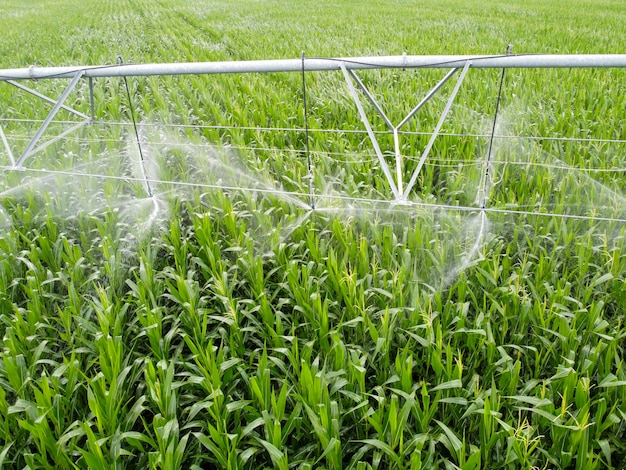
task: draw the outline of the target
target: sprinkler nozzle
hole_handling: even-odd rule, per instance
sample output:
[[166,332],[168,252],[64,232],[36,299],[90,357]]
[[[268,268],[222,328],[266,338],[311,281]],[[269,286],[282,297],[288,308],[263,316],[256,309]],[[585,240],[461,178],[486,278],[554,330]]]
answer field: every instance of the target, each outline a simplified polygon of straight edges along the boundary
[[407,198],[403,196],[399,196],[391,202],[392,205],[409,206],[411,205],[411,203]]

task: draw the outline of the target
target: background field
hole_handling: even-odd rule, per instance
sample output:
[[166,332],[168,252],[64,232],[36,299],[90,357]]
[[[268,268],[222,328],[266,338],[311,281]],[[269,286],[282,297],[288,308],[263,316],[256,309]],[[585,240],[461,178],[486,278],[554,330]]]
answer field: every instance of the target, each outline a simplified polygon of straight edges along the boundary
[[[10,468],[621,468],[625,459],[626,373],[623,366],[626,250],[624,217],[626,76],[623,70],[508,70],[505,77],[493,157],[493,183],[487,190],[489,208],[518,213],[447,210],[424,204],[478,207],[500,75],[499,70],[471,70],[411,198],[417,205],[407,208],[387,204],[391,195],[340,73],[310,73],[306,80],[313,179],[308,176],[302,82],[300,74],[141,78],[128,80],[146,161],[142,170],[123,80],[95,80],[95,122],[30,158],[27,172],[9,171],[7,149],[0,147],[0,380],[0,464]],[[626,12],[619,1],[464,2],[280,1],[4,1],[0,6],[0,67],[114,64],[118,56],[131,63],[265,59],[399,54],[501,54],[510,43],[515,53],[624,53]],[[443,70],[386,70],[359,73],[397,123],[443,75]],[[0,81],[0,124],[17,156],[50,107]],[[405,178],[409,177],[452,88],[449,84],[402,136]],[[65,82],[42,80],[25,84],[54,97],[62,92]],[[68,102],[89,113],[88,87],[83,83]],[[62,112],[48,135],[68,129],[70,115]],[[392,150],[390,135],[380,132],[381,146]],[[311,180],[317,209],[309,211]],[[368,109],[375,129],[386,130]],[[152,180],[149,198],[142,171]]]

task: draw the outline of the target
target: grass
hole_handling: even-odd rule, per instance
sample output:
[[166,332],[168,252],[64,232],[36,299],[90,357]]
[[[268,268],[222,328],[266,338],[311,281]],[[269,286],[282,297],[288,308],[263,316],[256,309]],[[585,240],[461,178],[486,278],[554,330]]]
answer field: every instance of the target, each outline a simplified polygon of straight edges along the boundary
[[[626,372],[623,365],[626,255],[623,223],[492,212],[484,221],[479,213],[366,203],[364,198],[389,200],[389,191],[366,137],[340,74],[307,74],[316,211],[307,211],[308,197],[295,201],[291,191],[308,194],[300,78],[297,74],[129,79],[147,155],[147,173],[156,179],[205,185],[200,187],[155,184],[158,220],[148,223],[153,206],[137,173],[138,162],[123,85],[112,79],[95,81],[97,125],[89,126],[32,157],[28,167],[120,176],[122,180],[5,171],[0,199],[5,220],[0,239],[0,464],[9,468],[566,468],[619,468],[624,460]],[[4,67],[112,63],[121,52],[127,62],[280,58],[377,54],[499,53],[512,41],[516,52],[612,53],[619,42],[621,14],[617,2],[533,2],[524,4],[444,1],[434,5],[411,2],[298,2],[298,9],[275,2],[188,2],[145,0],[126,5],[114,0],[93,4],[34,0],[4,3],[0,11],[14,21],[2,22]],[[623,139],[623,71],[508,70],[497,133],[517,137],[496,139],[489,204],[491,208],[624,218],[624,144],[597,139]],[[499,71],[471,70],[415,190],[415,201],[475,206],[488,142],[484,137],[453,134],[488,134],[494,110]],[[372,71],[359,74],[380,99],[392,121],[398,122],[442,75],[435,71]],[[42,119],[46,107],[4,84],[2,126],[16,152],[37,126],[14,118]],[[434,99],[402,137],[407,179],[433,127],[447,95]],[[89,109],[86,83],[72,94],[76,108]],[[43,81],[28,84],[54,96],[60,94],[59,82]],[[382,148],[393,149],[391,138],[380,134]],[[550,140],[545,137],[585,138],[589,140]]]

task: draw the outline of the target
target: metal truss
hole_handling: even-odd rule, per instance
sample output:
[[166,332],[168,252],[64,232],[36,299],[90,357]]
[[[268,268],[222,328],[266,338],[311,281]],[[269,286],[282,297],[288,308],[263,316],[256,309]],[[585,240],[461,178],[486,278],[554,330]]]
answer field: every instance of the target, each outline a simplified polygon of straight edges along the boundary
[[[521,55],[504,54],[492,56],[402,56],[300,59],[163,64],[122,64],[94,66],[39,68],[35,67],[0,70],[0,81],[4,81],[53,105],[52,109],[27,145],[17,157],[13,152],[4,131],[0,125],[0,139],[6,150],[13,169],[20,169],[30,157],[71,133],[94,121],[94,111],[93,78],[141,76],[290,72],[341,71],[363,122],[395,202],[405,204],[432,149],[460,88],[470,68],[626,68],[626,54],[602,55],[543,55],[539,54]],[[355,70],[388,68],[408,69],[423,68],[448,69],[447,73],[396,126],[392,123],[373,96],[356,74]],[[421,152],[418,164],[405,185],[403,167],[403,156],[400,151],[400,131],[440,90],[460,70],[459,76],[427,144]],[[393,134],[395,162],[395,178],[382,150],[362,105],[357,88],[364,94]],[[48,97],[22,84],[18,80],[43,80],[47,79],[70,79],[70,83],[57,99]],[[82,79],[89,79],[91,116],[63,104]],[[39,142],[61,108],[82,119],[75,125],[44,142]]]
[[[93,121],[93,90],[90,79],[90,84],[92,111],[92,116],[89,116],[71,107],[64,104],[69,95],[76,87],[84,74],[84,70],[79,70],[74,75],[69,84],[57,100],[42,94],[20,83],[13,80],[5,80],[9,83],[17,88],[53,105],[51,110],[36,132],[18,158],[16,160],[11,149],[5,134],[0,124],[0,136],[9,156],[12,166],[17,169],[22,168],[26,160],[33,155],[43,150],[52,144]],[[38,146],[37,145],[48,127],[61,109],[65,110],[81,118],[81,121],[45,142]]]
[[[455,68],[451,69],[424,97],[404,118],[398,125],[394,125],[386,115],[376,100],[353,70],[349,70],[341,63],[341,69],[343,73],[351,95],[357,107],[381,166],[393,194],[396,203],[405,203],[431,150],[471,64],[469,59],[463,67],[460,75],[435,128],[426,146],[422,152],[417,166],[405,188],[403,183],[403,157],[400,151],[399,130],[410,121],[415,115],[441,88],[459,69]],[[374,107],[393,134],[396,171],[396,179],[395,183],[391,171],[381,149],[375,134],[372,129],[353,83],[354,81]]]

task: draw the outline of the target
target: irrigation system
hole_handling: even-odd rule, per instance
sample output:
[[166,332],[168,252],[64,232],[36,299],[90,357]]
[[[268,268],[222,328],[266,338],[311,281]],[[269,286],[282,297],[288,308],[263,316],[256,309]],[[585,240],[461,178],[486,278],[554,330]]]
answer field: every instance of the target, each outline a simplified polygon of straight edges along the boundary
[[[405,203],[417,180],[421,170],[427,159],[462,84],[470,69],[479,68],[503,69],[516,68],[626,68],[626,54],[614,55],[554,55],[532,54],[513,55],[508,52],[502,55],[459,55],[417,56],[409,55],[374,57],[310,58],[303,56],[297,59],[187,63],[143,64],[124,64],[119,62],[113,65],[52,67],[32,67],[0,70],[0,81],[4,81],[51,104],[52,108],[24,149],[19,154],[14,155],[0,123],[0,137],[8,154],[13,169],[22,169],[28,158],[80,128],[95,121],[93,79],[108,77],[129,77],[171,75],[195,75],[294,72],[303,73],[303,87],[305,73],[331,71],[343,73],[348,91],[355,103],[391,192],[391,199],[397,203]],[[421,69],[448,69],[444,77],[433,87],[425,93],[423,97],[399,123],[392,123],[374,97],[359,78],[355,71],[369,69]],[[400,131],[454,76],[458,77],[425,147],[419,153],[418,164],[406,182],[403,177],[403,157],[400,151]],[[366,97],[393,135],[396,175],[390,168],[366,114],[361,99],[362,95]],[[61,108],[81,118],[76,124],[43,143],[39,142]],[[81,80],[88,80],[91,109],[90,115],[83,113],[64,103]],[[27,86],[23,82],[39,80],[62,80],[71,80],[58,98],[48,97]],[[489,170],[488,157],[485,178],[485,186]]]

